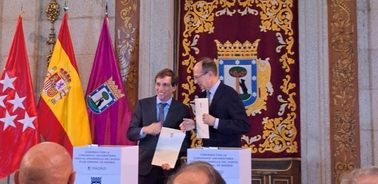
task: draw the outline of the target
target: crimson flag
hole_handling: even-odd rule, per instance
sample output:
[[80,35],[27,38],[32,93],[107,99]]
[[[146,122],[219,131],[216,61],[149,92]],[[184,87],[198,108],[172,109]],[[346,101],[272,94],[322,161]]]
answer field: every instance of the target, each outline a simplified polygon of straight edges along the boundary
[[112,42],[108,26],[108,16],[106,15],[103,20],[103,24],[91,73],[87,89],[86,98],[93,142],[100,145],[134,145],[137,143],[127,139],[125,136],[131,120],[131,113],[123,86],[112,44]]
[[11,174],[18,169],[23,155],[28,149],[39,142],[38,123],[36,105],[33,91],[27,52],[26,47],[22,23],[22,17],[20,14],[17,24],[15,33],[8,57],[6,61],[5,66],[0,78],[0,179],[5,177]]

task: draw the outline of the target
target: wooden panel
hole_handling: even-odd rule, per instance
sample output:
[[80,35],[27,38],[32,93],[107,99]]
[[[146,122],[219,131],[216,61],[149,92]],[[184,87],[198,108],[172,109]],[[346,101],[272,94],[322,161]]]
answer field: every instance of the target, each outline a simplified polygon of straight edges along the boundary
[[341,176],[350,172],[354,169],[360,167],[360,153],[359,120],[358,71],[357,48],[357,35],[356,28],[357,15],[356,17],[357,8],[356,4],[357,0],[329,0],[327,6],[328,11],[329,57],[329,71],[330,117],[330,148],[332,176],[331,181],[332,184],[340,183]]
[[124,87],[129,104],[131,110],[134,111],[138,98],[139,66],[139,35],[140,1],[136,0],[130,0],[126,1],[118,0],[116,2],[115,30],[116,32],[115,47],[117,55],[117,59]]
[[256,175],[252,176],[252,181],[251,179],[252,182],[250,183],[255,184],[264,184],[264,176],[261,176]]
[[273,184],[293,184],[294,182],[294,176],[290,175],[276,175],[278,176],[273,176],[272,175],[271,180]]
[[300,160],[292,159],[252,159],[252,184],[301,184],[301,175],[300,168],[301,170]]

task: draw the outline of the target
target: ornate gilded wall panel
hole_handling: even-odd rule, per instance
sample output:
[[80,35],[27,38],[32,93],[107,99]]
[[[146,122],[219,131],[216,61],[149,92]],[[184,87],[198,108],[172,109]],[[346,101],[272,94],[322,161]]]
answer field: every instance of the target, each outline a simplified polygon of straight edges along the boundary
[[356,0],[329,0],[328,5],[329,61],[330,95],[330,133],[331,157],[332,183],[340,183],[341,177],[356,168],[360,167],[360,144],[359,129],[358,76],[357,54],[356,9]]
[[116,29],[115,27],[116,34],[116,38],[115,42],[118,61],[121,75],[128,100],[130,107],[133,111],[136,105],[138,98],[138,93],[139,53],[139,28],[140,0],[116,0],[116,12],[115,19]]
[[[297,1],[230,0],[203,0],[199,1],[187,0],[179,0],[178,15],[179,26],[177,46],[177,61],[180,84],[178,91],[178,99],[188,105],[201,90],[194,83],[192,71],[197,59],[206,56],[216,59],[219,71],[219,77],[222,82],[234,88],[242,99],[251,124],[251,131],[241,138],[242,145],[251,149],[251,153],[254,158],[281,158],[285,157],[300,158],[299,85],[298,32]],[[202,141],[193,135],[192,146],[200,145]]]

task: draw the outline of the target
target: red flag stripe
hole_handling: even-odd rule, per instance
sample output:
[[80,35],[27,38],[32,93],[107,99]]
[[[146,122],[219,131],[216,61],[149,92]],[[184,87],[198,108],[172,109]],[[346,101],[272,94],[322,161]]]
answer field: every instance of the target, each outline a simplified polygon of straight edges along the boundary
[[[43,124],[46,126],[39,126],[39,131],[44,133],[43,135],[44,137],[48,137],[48,141],[50,141],[58,143],[65,147],[69,153],[72,153],[73,147],[72,149],[73,146],[66,132],[54,114],[48,106],[44,100],[40,100],[38,104],[38,108],[40,109],[44,109],[43,113],[43,117],[44,119],[48,119],[50,121],[46,124]],[[39,115],[42,116],[42,114]]]
[[77,73],[79,74],[78,71],[76,61],[72,44],[71,37],[68,37],[63,34],[71,35],[70,34],[70,32],[68,28],[68,23],[67,18],[68,20],[68,15],[69,14],[65,13],[63,19],[61,27],[62,27],[60,32],[58,36],[58,38],[62,46],[63,50],[65,50],[65,51],[69,58],[73,67],[75,68]]

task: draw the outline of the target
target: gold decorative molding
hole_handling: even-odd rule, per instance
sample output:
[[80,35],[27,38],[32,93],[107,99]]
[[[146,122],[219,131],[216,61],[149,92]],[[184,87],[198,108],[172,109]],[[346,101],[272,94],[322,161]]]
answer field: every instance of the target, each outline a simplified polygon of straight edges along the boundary
[[46,7],[45,13],[46,11],[47,18],[51,23],[49,38],[49,39],[46,44],[50,46],[50,52],[47,56],[46,58],[47,60],[47,64],[49,64],[52,54],[54,46],[56,42],[56,36],[55,32],[54,23],[58,17],[60,12],[59,5],[56,1],[57,0],[51,0],[51,1]]
[[138,98],[138,92],[139,54],[139,16],[140,8],[138,0],[121,0],[116,2],[116,44],[115,42],[117,55],[121,76],[130,107],[132,110],[135,108]]
[[359,135],[358,82],[357,47],[356,16],[356,0],[332,0],[328,2],[329,46],[329,60],[330,94],[330,128],[331,154],[332,182],[333,184],[340,183],[341,178],[344,174],[348,173],[354,169],[360,167],[360,139]]
[[[182,58],[180,65],[185,66],[187,75],[186,80],[182,82],[181,86],[184,91],[180,94],[183,99],[183,103],[190,104],[190,95],[194,93],[196,89],[191,73],[196,62],[195,57],[200,51],[197,45],[203,34],[213,34],[217,29],[214,24],[214,19],[223,16],[234,16],[236,12],[243,16],[249,15],[256,16],[260,16],[260,32],[275,32],[277,40],[276,53],[281,54],[279,60],[286,75],[282,80],[279,88],[281,93],[277,96],[280,107],[275,117],[267,117],[262,120],[263,128],[263,132],[252,137],[243,135],[242,139],[247,143],[242,146],[251,148],[251,153],[263,153],[267,152],[280,153],[299,153],[298,148],[299,144],[295,139],[298,135],[298,131],[295,126],[295,122],[299,121],[297,113],[297,101],[295,101],[299,85],[292,79],[291,75],[292,71],[291,67],[299,62],[294,59],[294,52],[292,49],[295,42],[294,37],[294,31],[292,27],[294,16],[292,11],[293,1],[284,1],[226,0],[200,1],[185,0],[183,21],[184,29],[181,34],[182,38],[181,45],[184,50],[180,53]],[[273,87],[268,79],[270,79],[271,72],[261,72],[257,74],[263,79],[258,87],[265,90],[260,90],[262,97],[257,100],[252,106],[246,108],[247,114],[254,115],[266,109],[266,101],[269,95],[273,94]],[[258,63],[260,68],[265,68],[270,71],[269,58],[257,58]],[[227,45],[244,45],[240,43],[227,43],[223,44],[217,43],[218,50],[224,50]],[[200,140],[192,137],[192,146],[201,144]],[[234,49],[237,55],[240,51]],[[257,145],[262,139],[263,143]],[[254,55],[257,57],[257,51]],[[256,7],[260,8],[257,11]]]

